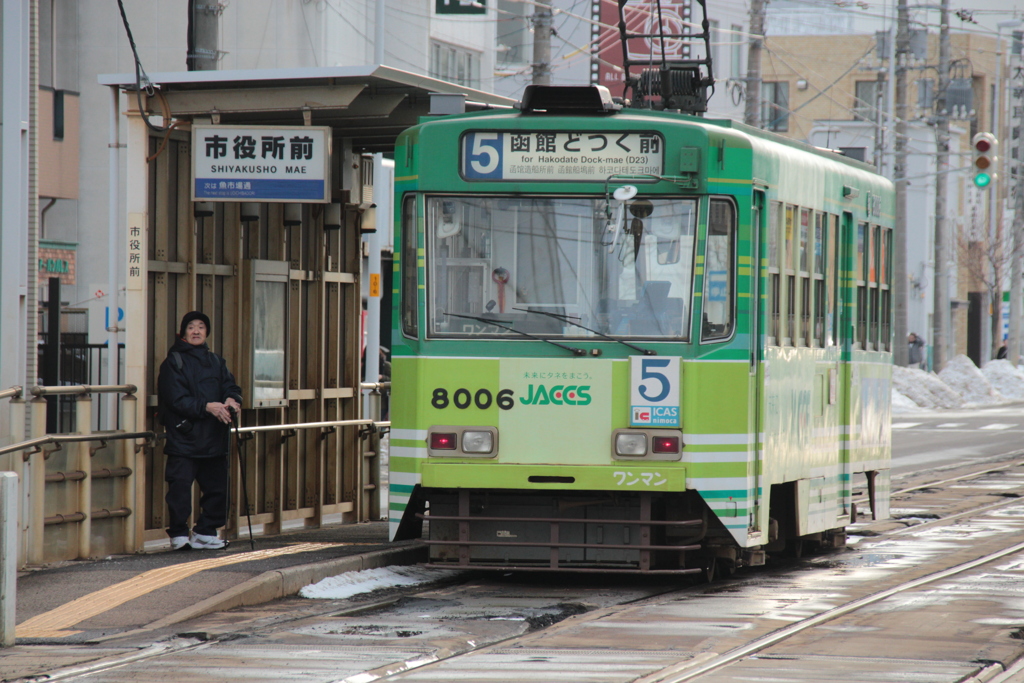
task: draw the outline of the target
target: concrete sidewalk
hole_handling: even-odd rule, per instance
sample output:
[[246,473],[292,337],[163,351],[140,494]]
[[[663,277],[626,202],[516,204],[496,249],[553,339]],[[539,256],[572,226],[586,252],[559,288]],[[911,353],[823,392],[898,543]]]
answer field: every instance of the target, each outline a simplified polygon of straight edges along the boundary
[[208,614],[240,606],[260,604],[297,593],[303,586],[343,572],[425,561],[426,547],[419,541],[388,543],[386,521],[366,524],[333,526],[314,530],[301,530],[274,536],[256,536],[252,550],[247,536],[232,542],[228,549],[217,551],[173,551],[160,549],[142,554],[68,563],[19,573],[17,595],[17,641],[13,648],[0,649],[0,679],[7,681],[31,675],[103,656],[103,643],[133,635],[141,635]]

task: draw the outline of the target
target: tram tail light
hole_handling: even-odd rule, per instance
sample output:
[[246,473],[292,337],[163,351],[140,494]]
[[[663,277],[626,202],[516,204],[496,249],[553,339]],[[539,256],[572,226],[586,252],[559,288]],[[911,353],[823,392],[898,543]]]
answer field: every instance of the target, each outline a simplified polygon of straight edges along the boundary
[[615,451],[618,456],[643,456],[647,454],[647,438],[646,434],[640,433],[621,433],[616,435],[615,444]]
[[493,434],[489,431],[477,431],[465,430],[462,435],[462,450],[467,453],[482,454],[487,454],[492,452],[494,443]]
[[457,433],[441,433],[435,432],[430,434],[430,448],[434,450],[455,450],[457,447]]
[[498,455],[499,440],[497,427],[474,425],[470,426],[452,425],[437,425],[431,427],[426,438],[428,456],[448,458],[494,458]]
[[653,453],[664,454],[673,453],[680,453],[680,440],[678,436],[657,436],[652,439],[652,449]]

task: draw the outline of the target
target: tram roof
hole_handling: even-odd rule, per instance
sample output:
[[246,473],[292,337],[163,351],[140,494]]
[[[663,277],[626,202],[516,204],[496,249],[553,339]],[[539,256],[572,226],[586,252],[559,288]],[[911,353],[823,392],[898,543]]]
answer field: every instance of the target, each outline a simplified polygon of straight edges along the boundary
[[[164,72],[146,74],[166,103],[172,117],[178,119],[207,118],[217,113],[222,124],[249,125],[302,125],[304,110],[311,113],[311,125],[333,126],[343,137],[352,138],[353,150],[375,152],[391,150],[399,133],[418,122],[419,118],[430,113],[431,94],[463,95],[467,111],[496,107],[511,107],[516,100],[383,65],[351,66],[245,70]],[[135,73],[101,74],[98,78],[99,84],[129,91],[136,90]],[[163,105],[158,98],[147,106],[159,114]],[[136,108],[133,96],[128,106]]]

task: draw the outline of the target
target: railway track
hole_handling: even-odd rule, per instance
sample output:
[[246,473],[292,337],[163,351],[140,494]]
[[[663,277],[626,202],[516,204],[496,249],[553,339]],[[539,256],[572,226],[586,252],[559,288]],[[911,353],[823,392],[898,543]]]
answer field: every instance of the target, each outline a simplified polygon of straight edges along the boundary
[[[1024,565],[1024,504],[1014,497],[1024,490],[1024,459],[953,472],[930,482],[913,481],[893,493],[894,503],[918,513],[892,522],[854,525],[851,534],[876,533],[845,552],[827,554],[765,571],[748,571],[737,579],[709,585],[681,585],[679,581],[557,581],[465,573],[457,582],[416,591],[400,591],[379,599],[324,604],[295,600],[208,617],[180,627],[176,636],[159,642],[123,643],[126,651],[85,667],[55,671],[26,681],[82,680],[129,681],[189,678],[195,682],[236,680],[241,671],[252,680],[279,680],[285,669],[289,680],[367,683],[378,680],[509,680],[515,677],[552,681],[672,683],[692,680],[725,682],[800,664],[810,670],[826,665],[833,676],[865,681],[865,671],[913,669],[931,683],[968,680],[980,671],[996,674],[1015,660],[1022,643],[1007,634],[1024,625],[994,606],[1002,599],[999,585],[968,597],[993,606],[980,608],[983,626],[956,616],[996,645],[989,647],[952,646],[934,632],[929,636],[942,645],[914,644],[945,653],[917,652],[907,645],[857,649],[853,635],[886,630],[885,621],[914,614],[920,623],[953,623],[933,596],[948,600],[966,585],[984,585],[1001,572],[1011,574]],[[851,650],[822,645],[841,633]],[[780,680],[819,681],[807,672]],[[917,601],[924,607],[918,612],[907,607]]]

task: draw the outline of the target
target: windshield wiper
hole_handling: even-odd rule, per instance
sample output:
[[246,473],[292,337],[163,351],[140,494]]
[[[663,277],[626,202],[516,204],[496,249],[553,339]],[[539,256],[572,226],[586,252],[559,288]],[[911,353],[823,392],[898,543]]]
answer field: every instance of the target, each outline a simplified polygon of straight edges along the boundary
[[493,320],[486,318],[461,314],[457,314],[442,312],[445,316],[461,318],[472,320],[505,329],[528,338],[542,341],[559,347],[569,351],[575,356],[583,356],[588,354],[585,350],[568,346],[540,336],[530,334],[499,323]]
[[512,308],[516,310],[544,315],[566,322],[597,335],[602,338],[622,344],[645,355],[657,355],[656,351],[649,349],[644,349],[619,339],[615,338],[593,329],[582,325],[578,322],[576,318],[566,315],[528,308],[524,309],[520,308]]

